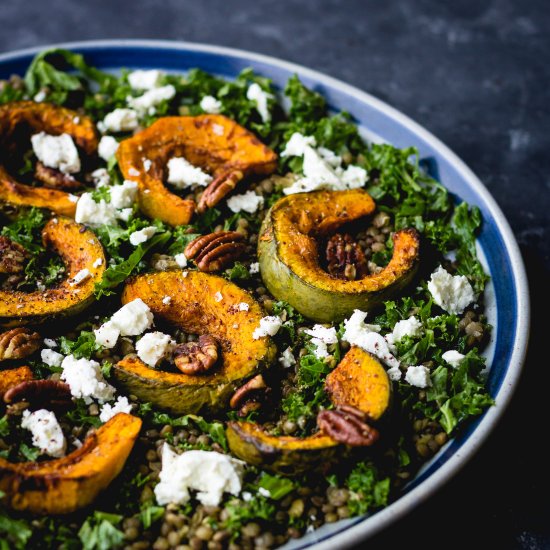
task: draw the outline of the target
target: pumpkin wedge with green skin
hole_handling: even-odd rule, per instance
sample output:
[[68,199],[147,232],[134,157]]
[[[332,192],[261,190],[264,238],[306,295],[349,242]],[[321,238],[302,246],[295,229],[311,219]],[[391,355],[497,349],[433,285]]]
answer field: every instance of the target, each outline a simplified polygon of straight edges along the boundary
[[0,370],[0,399],[2,399],[4,394],[11,388],[16,386],[23,382],[35,379],[31,369],[27,366],[22,366],[17,368],[5,370]]
[[[29,135],[43,131],[51,135],[69,134],[77,146],[89,156],[97,152],[98,142],[95,126],[91,119],[67,108],[45,103],[37,103],[30,101],[8,103],[0,106],[0,147],[5,154],[10,154],[12,148],[17,155],[17,147],[20,147],[21,131]],[[17,181],[14,177],[10,175],[3,165],[4,161],[0,158],[0,202],[20,207],[31,207],[46,208],[55,212],[60,215],[74,217],[76,209],[76,202],[71,199],[71,194],[60,190],[43,187],[26,185]]]
[[[201,168],[211,174],[214,179],[205,191],[198,208],[200,212],[215,205],[242,179],[254,175],[270,175],[276,168],[277,156],[252,133],[232,120],[222,115],[205,114],[197,116],[163,117],[144,130],[121,142],[116,154],[119,166],[125,178],[138,182],[138,195],[140,208],[145,215],[153,219],[158,219],[172,226],[188,224],[197,208],[193,200],[184,199],[173,193],[164,185],[167,175],[167,162],[174,157],[183,157],[193,165]],[[211,192],[224,185],[225,192],[216,194]],[[146,159],[148,167],[143,166]]]
[[[73,315],[85,309],[94,299],[94,285],[102,279],[106,261],[102,245],[92,231],[71,219],[64,217],[51,218],[44,227],[42,234],[44,245],[60,255],[66,267],[66,278],[55,286],[42,291],[25,292],[16,290],[0,290],[0,326],[17,326],[41,323],[59,317]],[[89,269],[90,276],[78,284],[73,284],[72,280],[82,269]]]
[[[221,411],[225,410],[232,395],[244,382],[270,365],[275,357],[276,349],[269,337],[253,338],[253,334],[265,312],[249,293],[223,278],[198,271],[183,272],[176,270],[139,276],[127,283],[122,298],[124,305],[139,297],[148,305],[157,320],[162,320],[188,333],[212,335],[218,342],[222,356],[212,371],[199,375],[189,375],[152,369],[136,357],[130,356],[117,363],[113,371],[115,383],[143,401],[152,403],[161,409],[177,414]],[[248,311],[242,311],[238,306],[242,303],[248,304]],[[162,301],[165,296],[171,297],[169,304]]]
[[100,492],[106,488],[121,471],[132,449],[142,424],[141,419],[125,413],[119,413],[93,433],[88,436],[81,447],[63,458],[41,462],[12,463],[0,457],[0,490],[4,495],[2,502],[11,509],[39,514],[67,514],[91,504]]
[[373,213],[376,205],[371,197],[361,189],[343,191],[323,191],[295,194],[283,198],[274,204],[265,217],[258,241],[258,256],[262,278],[267,288],[277,299],[286,301],[307,317],[318,322],[339,322],[352,314],[355,309],[368,311],[408,284],[416,271],[419,253],[419,237],[414,229],[406,229],[396,232],[393,238],[394,250],[392,258],[387,266],[376,275],[370,275],[357,280],[344,280],[333,277],[320,266],[318,239],[326,238],[346,224],[360,219]]
[[[226,433],[230,450],[236,456],[249,463],[283,475],[297,475],[312,470],[325,470],[340,457],[346,454],[349,449],[322,432],[303,438],[270,435],[259,425],[249,422],[233,422],[228,423]],[[384,368],[374,357],[357,347],[352,347],[336,367],[327,377],[325,387],[334,406],[350,405],[365,413],[374,421],[380,420],[391,407],[391,384]]]

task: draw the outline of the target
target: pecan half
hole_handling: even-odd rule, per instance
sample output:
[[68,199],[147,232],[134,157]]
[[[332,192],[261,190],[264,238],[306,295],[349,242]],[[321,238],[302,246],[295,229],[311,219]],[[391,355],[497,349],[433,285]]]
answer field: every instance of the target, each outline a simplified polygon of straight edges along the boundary
[[343,406],[332,410],[324,410],[318,413],[317,418],[317,424],[320,430],[331,437],[335,440],[350,446],[369,446],[375,443],[379,437],[379,431],[366,423],[367,417],[363,412],[349,406]]
[[37,410],[43,408],[56,411],[68,409],[72,403],[70,387],[63,382],[51,380],[32,380],[25,381],[9,389],[4,395],[4,402],[10,405],[22,402],[28,402],[30,410]]
[[39,334],[23,327],[19,327],[0,334],[0,360],[17,359],[25,358],[35,352],[40,347],[41,339]]
[[337,233],[328,240],[326,248],[327,270],[331,275],[338,278],[352,280],[359,279],[365,276],[369,273],[365,254],[356,241],[348,234],[341,235]]
[[0,273],[9,274],[21,273],[24,269],[25,265],[25,261],[29,258],[29,253],[24,247],[5,236],[0,236]]
[[220,175],[213,180],[204,191],[197,207],[197,210],[201,213],[208,209],[213,207],[217,204],[229,193],[235,188],[239,181],[243,179],[244,175],[242,171],[238,170],[234,170]]
[[83,183],[75,179],[72,175],[64,173],[53,168],[45,166],[44,164],[39,161],[36,163],[35,174],[35,178],[43,183],[45,187],[69,191],[72,190],[77,190],[83,187]]
[[204,374],[211,370],[217,361],[219,356],[218,349],[218,344],[215,338],[210,335],[201,335],[197,342],[190,342],[176,346],[174,350],[174,362],[177,368],[185,374],[192,375]]
[[220,231],[199,237],[188,244],[184,251],[186,258],[194,260],[199,270],[207,272],[219,271],[225,267],[231,262],[237,259],[244,253],[246,246],[244,242],[245,238],[242,234],[234,231]]
[[[269,389],[263,377],[260,373],[251,379],[242,386],[236,390],[229,403],[231,408],[235,409],[239,408],[241,412],[245,406],[250,402],[257,402],[258,397],[266,393]],[[259,408],[259,403],[258,406],[250,409],[253,410]]]

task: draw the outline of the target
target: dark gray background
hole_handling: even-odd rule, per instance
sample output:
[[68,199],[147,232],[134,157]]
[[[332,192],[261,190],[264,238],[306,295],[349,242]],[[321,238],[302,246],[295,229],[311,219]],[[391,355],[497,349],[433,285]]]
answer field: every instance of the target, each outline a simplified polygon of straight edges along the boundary
[[0,47],[2,51],[63,41],[102,38],[159,38],[202,42],[248,49],[294,61],[338,77],[380,97],[424,125],[462,157],[492,192],[510,222],[520,244],[529,274],[534,311],[530,353],[522,383],[513,403],[496,433],[463,472],[427,504],[420,505],[408,518],[363,546],[371,548],[392,548],[405,544],[410,548],[516,548],[536,550],[550,547],[550,488],[549,461],[541,446],[548,440],[548,392],[550,365],[543,351],[542,336],[549,324],[543,308],[548,307],[550,175],[550,3],[546,0],[422,0],[418,1],[256,0],[199,0],[107,0],[95,1],[45,0],[5,1],[0,2]]

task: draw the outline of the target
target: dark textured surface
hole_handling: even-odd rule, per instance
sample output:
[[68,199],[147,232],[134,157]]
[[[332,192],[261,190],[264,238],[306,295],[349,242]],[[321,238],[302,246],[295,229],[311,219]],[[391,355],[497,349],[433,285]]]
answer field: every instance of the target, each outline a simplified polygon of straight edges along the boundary
[[281,57],[322,71],[356,85],[389,102],[431,130],[463,158],[489,188],[504,211],[522,248],[528,271],[533,301],[533,327],[527,368],[518,393],[497,432],[463,472],[428,503],[420,506],[412,515],[363,546],[371,548],[392,548],[405,544],[411,548],[459,547],[537,550],[550,547],[550,480],[547,455],[541,448],[547,437],[549,367],[543,351],[542,335],[548,325],[547,317],[550,250],[548,230],[550,199],[550,4],[543,0],[374,1],[298,0],[273,2],[267,1],[104,0],[98,1],[29,0],[2,2],[0,13],[0,47],[1,51],[62,41],[101,38],[157,38],[195,41],[237,47]]

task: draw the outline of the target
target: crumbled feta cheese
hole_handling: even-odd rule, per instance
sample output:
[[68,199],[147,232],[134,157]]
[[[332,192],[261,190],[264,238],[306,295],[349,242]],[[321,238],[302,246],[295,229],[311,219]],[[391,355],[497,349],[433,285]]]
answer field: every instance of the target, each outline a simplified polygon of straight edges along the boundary
[[81,167],[80,159],[78,155],[78,151],[71,136],[65,133],[58,136],[49,135],[44,132],[41,132],[32,136],[31,139],[33,150],[37,158],[46,166],[52,168],[57,169],[66,174],[76,173],[80,171]]
[[92,267],[96,268],[101,266],[103,264],[103,260],[102,258],[98,258],[93,262]]
[[248,311],[249,309],[249,304],[244,302],[240,302],[242,303],[239,303],[239,310],[242,311]]
[[40,409],[31,413],[29,410],[24,410],[21,425],[22,428],[27,429],[32,433],[32,442],[34,446],[39,448],[42,454],[46,454],[52,457],[57,458],[64,456],[66,448],[66,441],[61,428],[54,413],[44,409]]
[[450,350],[442,354],[442,359],[454,368],[458,368],[465,358],[465,356],[456,350]]
[[137,246],[145,242],[151,238],[156,232],[156,227],[150,226],[137,231],[132,232],[129,237],[129,240],[132,245]]
[[427,387],[431,385],[430,372],[428,368],[424,366],[409,366],[406,371],[405,380],[410,384],[417,387],[422,388]]
[[265,91],[256,83],[251,84],[247,90],[247,99],[254,102],[256,109],[260,115],[264,123],[268,122],[271,118],[271,114],[268,107],[268,100],[273,98],[273,95]]
[[33,101],[39,103],[43,102],[46,98],[47,94],[46,94],[45,90],[41,90],[33,97]]
[[86,268],[85,268],[76,273],[76,274],[70,282],[70,285],[73,286],[79,285],[82,282],[90,277],[91,277],[91,275],[90,271]]
[[171,296],[166,295],[166,296],[163,297],[162,302],[163,304],[168,305],[169,305],[172,299]]
[[117,213],[114,207],[103,199],[97,202],[93,199],[91,193],[83,193],[80,197],[76,206],[75,221],[79,223],[83,223],[92,227],[97,227],[105,225],[116,225],[117,221]]
[[249,269],[250,274],[255,274],[259,273],[260,269],[259,262],[255,262],[250,264]]
[[69,201],[74,202],[72,203],[77,203],[79,199],[79,197],[78,196],[71,193],[69,193],[68,196]]
[[118,108],[107,115],[99,126],[101,131],[122,132],[126,132],[135,130],[139,124],[137,112],[135,110],[126,108]]
[[152,162],[151,160],[146,158],[147,159],[143,159],[143,166],[145,171],[148,172],[152,166]]
[[116,312],[111,318],[110,322],[120,331],[120,335],[125,336],[135,336],[139,335],[152,326],[153,320],[153,315],[149,307],[139,297],[134,300],[126,304]]
[[264,198],[253,191],[247,191],[246,193],[232,196],[227,200],[227,205],[232,212],[237,213],[241,211],[247,212],[251,214],[255,213],[258,209],[262,207],[264,203]]
[[49,366],[57,367],[61,365],[64,357],[63,355],[53,350],[49,349],[42,349],[41,352],[41,358],[42,362]]
[[186,258],[184,253],[179,253],[174,256],[174,259],[178,266],[183,268],[187,266],[187,258]]
[[280,153],[282,158],[294,156],[304,156],[306,149],[311,148],[316,146],[316,141],[314,136],[305,136],[295,131],[287,143],[284,150]]
[[44,338],[44,340],[43,341],[46,346],[50,348],[54,348],[57,347],[57,344],[55,340],[53,339],[48,338]]
[[158,70],[136,70],[128,74],[128,82],[133,90],[149,90],[158,87],[163,76],[162,72]]
[[157,105],[166,100],[169,100],[173,98],[176,92],[174,85],[168,85],[154,88],[149,90],[139,97],[128,97],[127,102],[129,106],[139,112],[146,112]]
[[274,336],[278,332],[281,327],[283,322],[280,317],[276,316],[265,316],[260,321],[260,326],[255,329],[253,333],[253,339],[258,339],[262,337],[269,336]]
[[98,329],[94,330],[94,332],[96,343],[106,348],[113,348],[117,342],[120,334],[120,330],[112,323],[108,321],[101,325]]
[[389,345],[391,351],[395,353],[395,344],[407,336],[415,338],[421,336],[423,332],[423,327],[421,322],[414,316],[410,317],[410,318],[399,321],[395,325],[392,333],[386,335],[386,339]]
[[271,495],[270,491],[262,487],[259,487],[258,490],[258,494],[267,498],[270,498],[271,496]]
[[292,352],[292,349],[288,346],[283,352],[281,356],[278,360],[284,368],[289,368],[297,363]]
[[214,300],[217,302],[221,302],[223,300],[223,296],[221,292],[219,291],[217,291],[214,296]]
[[117,414],[120,413],[125,413],[130,414],[132,410],[132,406],[129,402],[127,397],[123,396],[119,396],[116,401],[113,405],[107,403],[102,406],[99,417],[102,422],[107,422]]
[[152,367],[156,366],[158,362],[162,359],[172,350],[175,343],[169,335],[157,331],[144,334],[142,338],[136,343],[136,351],[138,356],[143,362]]
[[115,389],[105,381],[98,362],[84,358],[76,359],[72,354],[63,359],[61,366],[63,370],[60,377],[69,385],[72,396],[78,398],[82,398],[88,404],[92,403],[92,399],[96,399],[101,403],[114,399]]
[[190,187],[194,185],[206,186],[212,181],[212,177],[200,168],[195,166],[190,163],[183,157],[173,157],[167,162],[168,172],[168,176],[167,181],[177,188],[182,189]]
[[402,373],[399,367],[395,366],[390,368],[387,371],[388,377],[393,381],[398,381],[401,379]]
[[119,145],[118,141],[113,137],[108,135],[104,135],[101,139],[98,146],[98,154],[101,158],[107,162],[115,155],[118,149]]
[[467,278],[462,275],[450,275],[443,267],[439,266],[432,274],[428,285],[428,289],[437,305],[447,312],[453,314],[459,314],[463,312],[466,307],[475,301],[475,293]]
[[94,184],[96,188],[110,185],[110,177],[108,171],[104,168],[99,168],[94,171],[91,174]]
[[138,188],[138,186],[136,182],[130,180],[126,180],[120,185],[116,185],[110,188],[111,204],[114,208],[121,209],[127,208],[132,206],[136,199]]
[[117,217],[122,220],[127,222],[129,220],[133,213],[133,209],[131,208],[124,208],[117,211]]
[[203,111],[210,114],[219,114],[223,107],[221,102],[217,99],[211,95],[207,95],[202,98],[200,102],[200,106]]
[[198,491],[195,498],[205,506],[218,506],[224,493],[229,493],[236,496],[241,492],[244,472],[244,463],[227,455],[211,451],[193,450],[184,452],[178,456],[169,445],[165,443],[163,447],[162,458],[162,467],[159,477],[160,481],[156,486],[154,490],[158,505],[177,504],[186,504],[190,499],[190,490]]
[[338,341],[335,327],[327,328],[318,324],[311,329],[306,329],[304,332],[312,337],[310,341],[315,347],[314,353],[317,358],[322,359],[329,356],[327,345],[330,344],[334,344]]

